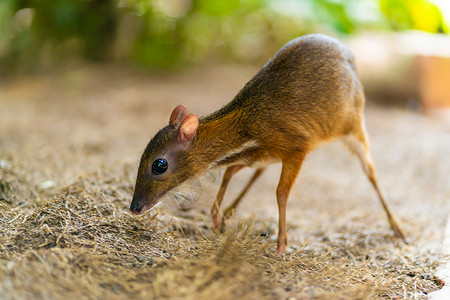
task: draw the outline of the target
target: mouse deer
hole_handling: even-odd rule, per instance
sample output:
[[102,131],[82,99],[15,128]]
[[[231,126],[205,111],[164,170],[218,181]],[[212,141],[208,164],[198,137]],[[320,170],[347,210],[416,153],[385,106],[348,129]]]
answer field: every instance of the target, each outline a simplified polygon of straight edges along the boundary
[[[286,207],[290,191],[307,154],[322,143],[340,138],[359,159],[364,171],[376,192],[387,215],[390,226],[396,236],[406,242],[406,238],[396,217],[390,210],[380,189],[369,150],[368,136],[365,129],[363,111],[365,100],[362,86],[357,76],[353,56],[350,49],[336,39],[320,34],[311,34],[293,40],[280,49],[239,92],[232,101],[212,114],[199,118],[194,114],[189,114],[186,108],[180,104],[173,110],[167,126],[160,130],[148,144],[140,161],[134,194],[130,209],[134,214],[139,214],[152,207],[169,191],[190,178],[201,176],[209,168],[226,167],[222,182],[211,210],[213,229],[220,231],[224,220],[230,216],[250,187],[261,175],[268,164],[281,162],[282,168],[276,192],[279,216],[279,229],[277,243],[277,253],[284,254],[287,244]],[[255,167],[255,172],[236,200],[222,214],[221,203],[232,176],[245,167]]]

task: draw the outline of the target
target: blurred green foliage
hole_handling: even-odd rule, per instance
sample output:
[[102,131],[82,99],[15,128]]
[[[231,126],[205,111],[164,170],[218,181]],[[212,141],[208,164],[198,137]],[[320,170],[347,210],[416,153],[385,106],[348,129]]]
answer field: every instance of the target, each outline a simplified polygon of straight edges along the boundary
[[421,0],[380,0],[380,9],[388,19],[392,28],[397,30],[414,29],[430,32],[435,32],[448,33],[449,29],[445,23],[442,14],[437,6],[427,1]]
[[438,7],[425,0],[1,0],[0,5],[0,65],[3,70],[19,66],[39,66],[58,63],[68,58],[96,60],[114,59],[134,62],[138,66],[165,69],[191,62],[230,59],[253,62],[271,54],[289,39],[311,32],[352,34],[362,30],[401,30],[414,29],[432,32],[449,32]]

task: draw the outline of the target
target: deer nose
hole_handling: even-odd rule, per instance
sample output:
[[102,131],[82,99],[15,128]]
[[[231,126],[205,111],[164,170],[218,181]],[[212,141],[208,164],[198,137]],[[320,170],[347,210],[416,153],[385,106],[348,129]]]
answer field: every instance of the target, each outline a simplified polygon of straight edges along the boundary
[[130,209],[133,214],[137,214],[137,215],[141,213],[142,208],[140,207],[138,203],[133,201],[131,204]]

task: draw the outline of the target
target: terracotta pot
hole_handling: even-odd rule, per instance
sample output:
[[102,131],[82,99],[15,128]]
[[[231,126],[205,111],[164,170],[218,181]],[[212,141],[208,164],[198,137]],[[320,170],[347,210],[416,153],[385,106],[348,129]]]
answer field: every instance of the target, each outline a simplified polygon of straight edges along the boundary
[[450,57],[422,56],[418,56],[419,74],[419,78],[420,100],[425,112],[433,110],[446,108],[450,110]]

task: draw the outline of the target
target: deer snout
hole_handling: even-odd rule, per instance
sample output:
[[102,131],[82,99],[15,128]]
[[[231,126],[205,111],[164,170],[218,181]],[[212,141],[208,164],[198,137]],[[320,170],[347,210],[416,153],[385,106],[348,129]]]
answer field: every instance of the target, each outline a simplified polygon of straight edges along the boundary
[[130,206],[130,211],[134,214],[138,215],[142,213],[146,210],[146,204],[145,197],[140,197],[136,195],[134,195]]
[[139,215],[150,209],[156,205],[161,197],[161,195],[153,198],[150,198],[151,199],[150,201],[148,196],[148,195],[141,196],[138,194],[137,196],[136,193],[133,197],[130,207],[130,211],[134,214]]
[[131,212],[134,214],[139,215],[141,212],[141,206],[140,208],[139,204],[135,203],[132,203],[130,207]]
[[130,211],[134,214],[138,215],[141,214],[142,210],[142,208],[137,201],[134,201],[134,198],[133,200],[130,207]]

